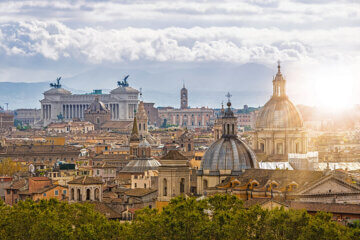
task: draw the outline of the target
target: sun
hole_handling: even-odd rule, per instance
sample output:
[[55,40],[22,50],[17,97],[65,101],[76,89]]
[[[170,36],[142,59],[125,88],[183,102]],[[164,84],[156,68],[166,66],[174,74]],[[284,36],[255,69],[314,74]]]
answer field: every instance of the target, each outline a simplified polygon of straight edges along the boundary
[[355,104],[356,100],[354,96],[355,89],[354,78],[349,71],[346,71],[338,68],[336,69],[328,69],[325,71],[320,71],[317,75],[316,73],[313,80],[314,82],[314,88],[312,92],[314,96],[310,96],[312,99],[314,105],[327,110],[337,111],[339,110],[351,108]]

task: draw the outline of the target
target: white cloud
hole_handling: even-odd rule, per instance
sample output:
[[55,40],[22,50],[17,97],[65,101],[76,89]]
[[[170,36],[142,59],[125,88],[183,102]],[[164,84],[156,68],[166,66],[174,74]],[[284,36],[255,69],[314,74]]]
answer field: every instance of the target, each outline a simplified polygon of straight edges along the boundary
[[57,21],[48,22],[40,21],[22,21],[15,23],[0,24],[0,52],[5,56],[23,55],[28,56],[41,56],[47,59],[56,60],[63,58],[71,58],[84,63],[93,63],[133,61],[157,61],[162,62],[166,61],[181,62],[218,61],[239,63],[254,62],[266,64],[281,59],[285,61],[300,61],[304,59],[319,60],[329,58],[340,58],[352,60],[359,55],[359,44],[357,40],[360,36],[360,28],[341,28],[330,30],[299,30],[289,31],[272,28],[259,29],[242,27],[214,27],[204,28],[200,27],[186,28],[180,28],[176,27],[160,29],[138,28],[108,29],[102,29],[90,27],[80,28],[71,28]]

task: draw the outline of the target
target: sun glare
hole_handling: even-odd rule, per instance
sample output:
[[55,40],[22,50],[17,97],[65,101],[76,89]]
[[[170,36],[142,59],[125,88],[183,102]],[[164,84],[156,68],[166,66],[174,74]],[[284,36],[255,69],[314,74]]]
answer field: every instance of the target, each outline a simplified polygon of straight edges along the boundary
[[316,78],[314,80],[314,92],[313,101],[314,105],[325,109],[335,111],[343,109],[347,109],[352,107],[356,101],[354,97],[354,77],[347,71],[336,69],[334,70],[333,69],[326,71],[322,71],[317,74],[315,74]]

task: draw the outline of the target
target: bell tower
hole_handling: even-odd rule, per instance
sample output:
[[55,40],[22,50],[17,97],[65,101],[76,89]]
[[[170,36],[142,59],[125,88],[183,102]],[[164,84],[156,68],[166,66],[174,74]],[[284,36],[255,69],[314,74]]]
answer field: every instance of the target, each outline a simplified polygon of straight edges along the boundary
[[140,101],[139,105],[138,106],[138,110],[136,114],[136,117],[138,125],[138,131],[140,139],[145,138],[148,133],[148,118],[144,105],[143,101]]
[[180,98],[181,102],[181,109],[185,109],[188,108],[188,91],[185,87],[185,84],[183,84],[183,88],[181,90],[180,94],[181,100]]

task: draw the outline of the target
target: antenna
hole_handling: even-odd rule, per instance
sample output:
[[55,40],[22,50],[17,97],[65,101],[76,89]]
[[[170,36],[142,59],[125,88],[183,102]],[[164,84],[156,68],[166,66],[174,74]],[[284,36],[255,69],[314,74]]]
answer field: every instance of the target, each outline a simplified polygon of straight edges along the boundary
[[224,96],[228,98],[228,102],[230,102],[230,98],[233,96],[229,93],[231,92],[229,92]]

